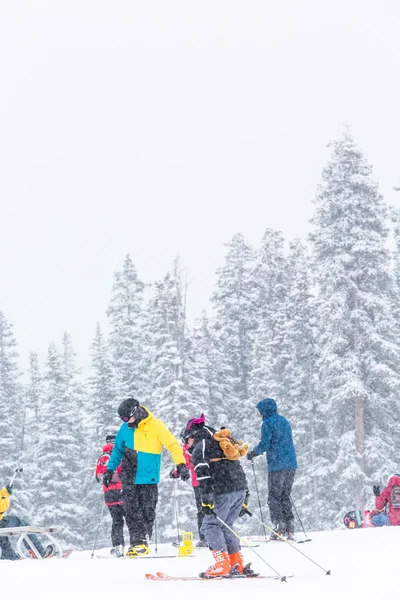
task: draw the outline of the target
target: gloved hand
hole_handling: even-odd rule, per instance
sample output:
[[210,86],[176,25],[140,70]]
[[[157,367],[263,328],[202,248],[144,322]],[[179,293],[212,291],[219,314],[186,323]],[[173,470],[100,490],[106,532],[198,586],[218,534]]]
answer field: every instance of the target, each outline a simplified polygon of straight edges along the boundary
[[107,469],[103,476],[103,480],[102,481],[104,486],[107,487],[110,485],[114,474],[114,471],[109,469]]
[[13,491],[12,486],[7,485],[5,488],[9,495],[12,495]]
[[189,470],[187,468],[185,463],[181,463],[176,466],[177,474],[177,475],[182,481],[186,481],[189,480],[190,476]]
[[374,484],[373,488],[373,492],[376,497],[380,496],[380,486],[375,486]]
[[246,515],[252,516],[252,514],[248,509],[248,507],[250,495],[249,491],[247,489],[246,494],[245,499],[244,499],[241,510],[239,514],[239,517],[244,517],[242,516]]
[[176,467],[175,467],[170,471],[169,476],[172,479],[178,479],[179,477],[178,472]]
[[210,494],[204,494],[202,497],[201,501],[201,505],[202,511],[204,515],[210,515],[214,514],[214,498],[212,493],[208,493]]
[[249,452],[248,452],[246,456],[248,460],[252,461],[256,455],[255,454],[254,450],[253,450]]

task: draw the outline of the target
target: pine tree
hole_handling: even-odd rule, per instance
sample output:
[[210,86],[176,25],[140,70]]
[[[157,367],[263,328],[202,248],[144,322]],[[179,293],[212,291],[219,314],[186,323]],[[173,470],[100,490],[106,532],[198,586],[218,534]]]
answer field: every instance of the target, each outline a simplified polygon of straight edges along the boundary
[[[84,468],[84,487],[85,505],[88,510],[84,531],[84,536],[87,544],[92,544],[95,533],[99,525],[99,521],[103,500],[104,502],[102,487],[95,479],[95,467],[97,459],[101,455],[107,434],[118,430],[120,423],[117,414],[118,400],[115,393],[113,372],[107,343],[102,332],[99,324],[97,324],[96,333],[91,348],[91,375],[88,381],[88,387],[89,393],[85,409],[85,420],[87,424],[84,428],[84,434],[87,441],[86,448],[86,458]],[[97,542],[99,547],[109,544],[110,532],[110,520],[108,511],[104,511]]]
[[227,396],[225,400],[225,406],[231,420],[230,425],[234,427],[243,424],[250,395],[250,381],[253,350],[254,333],[256,325],[254,285],[252,274],[254,253],[241,234],[236,234],[227,245],[228,250],[224,266],[217,270],[218,279],[215,292],[212,299],[216,314],[215,327],[226,362],[225,372],[230,375],[226,382]]
[[[152,386],[149,390],[149,400],[144,403],[169,429],[177,437],[189,419],[204,409],[190,392],[195,377],[191,360],[189,360],[190,342],[186,327],[185,304],[186,286],[178,261],[175,261],[172,272],[166,274],[162,281],[156,282],[153,288],[153,294],[146,312],[145,333],[146,345],[145,360],[149,370],[149,380]],[[169,456],[164,453],[165,457],[157,516],[159,533],[170,539],[176,535],[174,511],[170,501],[171,497],[177,493],[180,509],[180,525],[185,530],[188,525],[195,520],[193,492],[186,484],[172,482],[167,475],[173,464]]]
[[253,273],[253,285],[257,295],[256,308],[257,322],[258,326],[255,338],[251,384],[251,394],[253,405],[265,397],[273,397],[277,402],[284,409],[286,398],[283,380],[286,357],[282,352],[283,334],[286,320],[285,307],[285,300],[288,286],[288,282],[284,252],[284,239],[281,232],[267,229],[264,234],[261,247],[257,254],[256,266]]
[[69,546],[83,548],[82,528],[86,517],[82,488],[81,461],[85,454],[81,432],[79,397],[80,393],[77,389],[74,380],[75,375],[74,354],[68,335],[63,338],[63,356],[57,349],[54,344],[50,344],[46,368],[44,400],[39,412],[40,416],[39,439],[37,453],[38,469],[37,516],[38,524],[57,526],[59,538]]
[[312,284],[311,265],[304,243],[298,239],[291,243],[286,267],[287,271],[288,288],[284,300],[285,319],[281,351],[285,361],[281,384],[285,394],[284,413],[291,423],[299,466],[296,476],[293,494],[296,500],[296,504],[306,528],[313,530],[323,528],[325,515],[324,504],[321,498],[321,489],[326,483],[325,478],[318,474],[325,474],[329,469],[326,458],[326,445],[327,430],[325,422],[325,414],[318,402],[318,375],[316,369],[316,341],[315,299],[312,293]]
[[[23,439],[25,415],[25,410],[22,387],[19,381],[20,373],[18,366],[18,357],[17,344],[13,332],[13,328],[1,311],[0,313],[0,404],[2,410],[0,422],[0,461],[2,473],[3,481],[0,485],[6,485],[11,477],[15,468],[19,467],[22,454],[24,439]],[[20,476],[15,483],[15,494],[13,498],[13,505],[18,511],[26,505],[24,497],[25,484]]]
[[23,511],[23,516],[29,523],[37,513],[35,508],[37,489],[38,472],[37,461],[37,455],[39,440],[40,414],[40,408],[43,403],[43,379],[41,375],[38,355],[31,351],[28,372],[29,379],[25,389],[26,407],[25,430],[22,454],[22,463],[24,467],[23,479],[29,483],[26,491],[27,501]]
[[195,374],[192,391],[199,403],[206,410],[206,422],[217,429],[229,423],[231,418],[228,413],[226,400],[229,399],[229,390],[225,384],[229,377],[228,369],[221,346],[221,342],[216,335],[214,327],[210,322],[204,311],[201,318],[196,321],[193,329],[192,340],[193,366]]
[[143,383],[141,370],[142,338],[141,333],[143,293],[144,285],[139,279],[133,263],[128,253],[124,261],[122,271],[115,273],[111,299],[107,313],[109,317],[111,325],[110,344],[112,356],[116,390],[118,396],[121,400],[130,396],[140,395]]
[[397,332],[392,305],[393,290],[390,269],[390,257],[386,245],[388,233],[387,208],[371,175],[372,169],[355,143],[348,129],[341,139],[331,144],[332,156],[322,175],[323,180],[317,196],[312,237],[318,288],[318,365],[321,383],[321,402],[325,405],[329,436],[333,446],[329,459],[334,458],[330,475],[331,487],[326,493],[326,505],[332,507],[327,516],[339,523],[344,509],[356,504],[360,509],[371,495],[370,486],[374,481],[380,481],[395,468],[397,458],[393,452],[399,434],[395,423],[399,416],[398,402],[400,365],[400,351],[396,337]]

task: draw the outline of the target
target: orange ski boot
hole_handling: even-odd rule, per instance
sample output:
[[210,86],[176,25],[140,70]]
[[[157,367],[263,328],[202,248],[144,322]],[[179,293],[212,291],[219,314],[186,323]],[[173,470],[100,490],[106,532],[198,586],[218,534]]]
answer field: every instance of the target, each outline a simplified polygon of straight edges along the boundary
[[241,552],[241,551],[236,552],[236,553],[229,555],[231,569],[235,568],[237,572],[241,574],[243,573],[244,565],[243,556]]
[[212,552],[215,564],[211,566],[204,572],[199,575],[202,578],[210,579],[213,578],[225,578],[230,576],[231,567],[230,558],[226,551],[218,550],[213,550]]
[[229,555],[230,562],[231,566],[231,571],[230,573],[231,577],[256,577],[260,574],[254,572],[251,568],[251,562],[245,565],[241,551],[236,552],[236,553]]

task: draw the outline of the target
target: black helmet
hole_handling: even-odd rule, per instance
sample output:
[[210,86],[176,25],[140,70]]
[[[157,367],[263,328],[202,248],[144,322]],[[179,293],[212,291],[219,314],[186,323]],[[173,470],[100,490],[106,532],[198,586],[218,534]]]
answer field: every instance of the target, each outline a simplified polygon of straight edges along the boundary
[[131,397],[125,400],[119,405],[118,410],[118,415],[124,422],[128,422],[131,417],[135,416],[140,406],[139,401]]
[[106,443],[114,443],[115,437],[116,439],[116,434],[114,433],[109,433],[106,437]]

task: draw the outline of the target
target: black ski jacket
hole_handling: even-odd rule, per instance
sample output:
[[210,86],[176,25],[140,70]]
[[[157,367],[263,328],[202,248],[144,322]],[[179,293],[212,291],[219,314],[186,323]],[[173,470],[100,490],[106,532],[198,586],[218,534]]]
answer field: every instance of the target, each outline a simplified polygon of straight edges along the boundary
[[203,495],[208,494],[213,491],[217,495],[247,489],[247,483],[245,474],[239,460],[230,460],[226,458],[218,442],[212,437],[215,430],[205,426],[196,431],[192,448],[192,455],[193,465],[200,488]]

